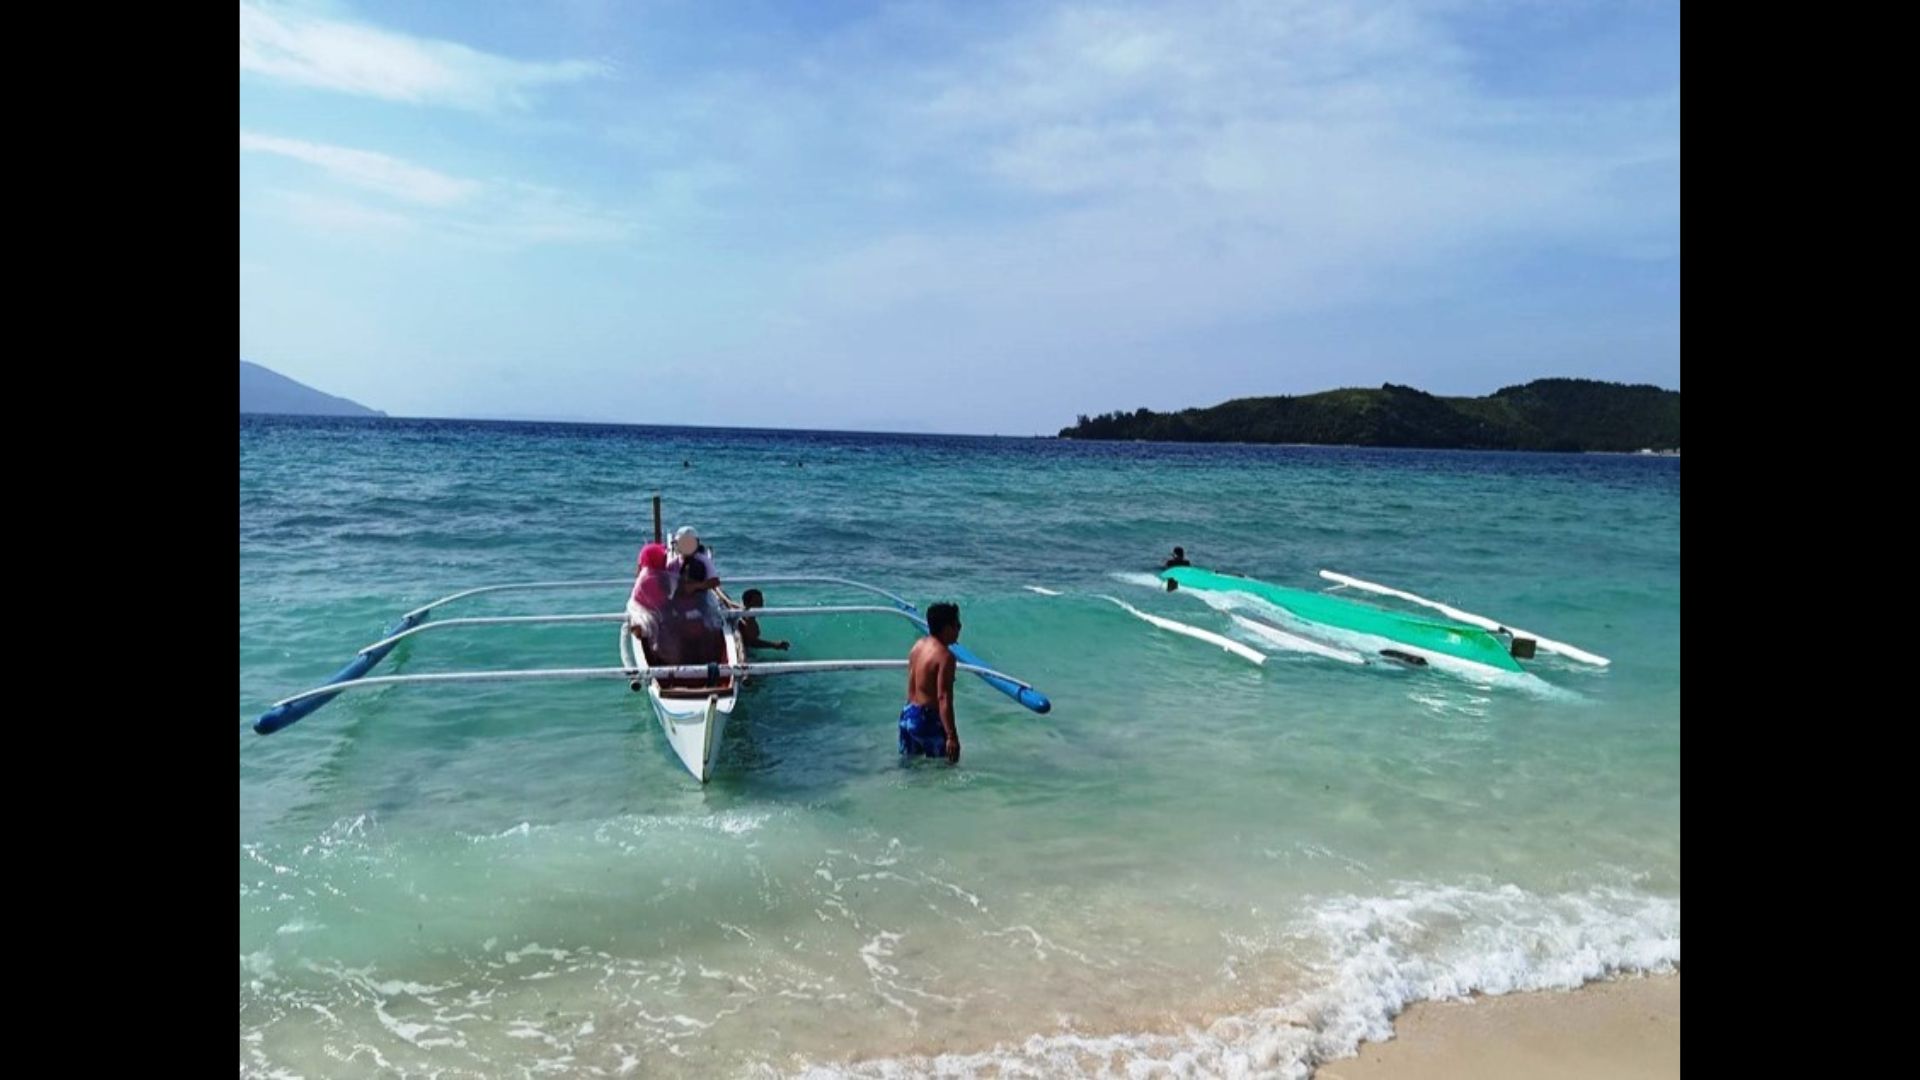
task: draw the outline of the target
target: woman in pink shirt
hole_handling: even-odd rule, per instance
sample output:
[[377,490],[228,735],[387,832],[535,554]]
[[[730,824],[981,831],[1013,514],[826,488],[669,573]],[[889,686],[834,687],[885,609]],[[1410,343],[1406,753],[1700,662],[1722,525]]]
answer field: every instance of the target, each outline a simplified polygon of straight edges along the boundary
[[632,633],[643,639],[656,660],[671,661],[662,654],[675,651],[669,616],[674,590],[675,576],[668,571],[667,547],[657,542],[647,544],[641,549],[638,560],[639,572],[627,606],[629,625]]

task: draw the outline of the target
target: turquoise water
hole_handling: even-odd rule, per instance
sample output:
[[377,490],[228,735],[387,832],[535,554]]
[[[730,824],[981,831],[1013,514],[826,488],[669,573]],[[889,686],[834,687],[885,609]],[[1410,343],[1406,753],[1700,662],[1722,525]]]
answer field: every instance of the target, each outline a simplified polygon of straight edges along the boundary
[[[242,1075],[1299,1075],[1386,1027],[1410,1000],[1550,986],[1679,962],[1679,465],[1678,460],[452,423],[242,419],[240,465],[240,1060]],[[966,645],[1052,696],[1054,712],[1038,717],[971,678],[957,692],[963,764],[900,766],[894,742],[902,679],[894,672],[764,680],[743,697],[713,782],[701,788],[674,760],[642,697],[618,682],[380,689],[346,696],[271,738],[249,729],[268,702],[323,681],[402,611],[475,584],[627,576],[659,491],[669,524],[695,523],[728,573],[827,573],[961,606]],[[1435,671],[1351,667],[1265,643],[1196,596],[1156,592],[1144,577],[1176,542],[1198,563],[1307,589],[1327,567],[1488,613],[1612,658],[1604,672],[1541,655],[1529,685],[1483,685]],[[402,645],[378,673],[616,665],[613,626],[448,629]],[[798,659],[904,655],[913,633],[900,621],[835,617],[770,624]],[[626,590],[474,599],[447,615],[619,611]],[[1269,657],[1263,666],[1142,622],[1100,596],[1244,641]],[[866,602],[856,593],[768,586],[769,604]]]

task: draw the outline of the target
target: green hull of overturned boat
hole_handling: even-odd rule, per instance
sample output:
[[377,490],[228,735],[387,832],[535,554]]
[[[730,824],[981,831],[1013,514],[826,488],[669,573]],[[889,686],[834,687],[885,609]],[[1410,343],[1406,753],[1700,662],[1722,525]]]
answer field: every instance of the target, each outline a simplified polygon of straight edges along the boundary
[[1281,587],[1257,580],[1191,567],[1180,567],[1161,572],[1160,579],[1174,581],[1183,589],[1247,594],[1269,602],[1301,621],[1380,638],[1437,654],[1510,672],[1524,671],[1510,653],[1504,641],[1490,631],[1454,621],[1399,612],[1329,594]]

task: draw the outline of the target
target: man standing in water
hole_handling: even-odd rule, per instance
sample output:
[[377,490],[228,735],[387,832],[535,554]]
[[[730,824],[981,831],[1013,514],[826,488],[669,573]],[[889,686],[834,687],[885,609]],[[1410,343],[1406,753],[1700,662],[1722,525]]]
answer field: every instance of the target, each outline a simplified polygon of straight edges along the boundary
[[939,602],[927,608],[928,633],[913,646],[909,656],[907,700],[899,719],[899,746],[903,758],[921,754],[931,757],[943,757],[957,765],[961,749],[955,724],[953,697],[956,662],[950,649],[962,632],[957,605]]

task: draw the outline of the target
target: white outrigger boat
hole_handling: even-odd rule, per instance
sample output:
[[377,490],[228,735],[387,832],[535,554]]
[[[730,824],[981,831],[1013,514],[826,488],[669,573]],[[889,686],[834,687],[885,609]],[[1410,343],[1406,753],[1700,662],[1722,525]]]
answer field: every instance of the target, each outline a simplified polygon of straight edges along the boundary
[[[383,686],[467,682],[621,679],[635,692],[645,690],[663,732],[682,765],[703,784],[711,777],[729,720],[748,679],[798,674],[905,669],[905,659],[868,659],[754,662],[747,658],[737,624],[742,615],[758,619],[826,615],[882,615],[901,618],[926,631],[926,620],[911,602],[878,587],[841,578],[813,576],[728,577],[728,585],[798,584],[835,585],[884,597],[890,604],[765,608],[727,612],[724,662],[657,666],[641,647],[637,655],[625,612],[452,618],[429,622],[429,615],[450,603],[485,594],[583,589],[628,589],[633,579],[514,583],[463,590],[406,613],[323,685],[275,702],[253,725],[258,734],[272,734],[300,720],[343,692]],[[461,627],[595,622],[619,623],[619,666],[607,668],[554,668],[375,676],[366,674],[402,641],[426,632]],[[962,645],[951,647],[959,666],[1036,713],[1050,712],[1050,700],[1029,684],[991,668]]]

